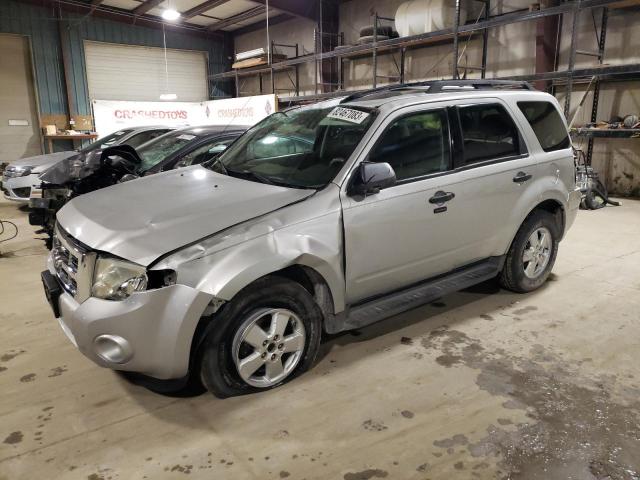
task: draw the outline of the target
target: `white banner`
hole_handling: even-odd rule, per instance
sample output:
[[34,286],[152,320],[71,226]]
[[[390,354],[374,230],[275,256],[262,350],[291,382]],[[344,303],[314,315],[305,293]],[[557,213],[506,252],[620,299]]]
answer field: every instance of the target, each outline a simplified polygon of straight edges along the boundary
[[244,125],[251,126],[277,110],[277,105],[275,95],[260,95],[210,101],[206,102],[206,112],[208,120],[208,124],[215,125]]
[[93,100],[93,111],[95,127],[100,138],[121,129],[127,127],[161,125],[179,127],[203,125],[242,125],[251,126],[277,110],[275,95],[256,96],[200,102],[142,102]]

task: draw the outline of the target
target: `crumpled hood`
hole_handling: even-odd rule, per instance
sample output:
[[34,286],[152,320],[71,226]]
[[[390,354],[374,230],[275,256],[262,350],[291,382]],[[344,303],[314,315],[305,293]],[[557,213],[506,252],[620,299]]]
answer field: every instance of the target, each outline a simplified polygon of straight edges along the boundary
[[10,166],[30,166],[34,167],[32,171],[36,173],[42,172],[46,169],[58,162],[65,159],[78,154],[76,151],[65,151],[63,152],[58,152],[24,158],[11,162]]
[[288,188],[249,181],[218,174],[200,166],[194,166],[170,171],[119,184],[77,197],[63,207],[56,216],[60,225],[74,237],[93,249],[105,251],[117,256],[146,266],[162,255],[185,246],[234,225],[267,213],[312,195],[315,191]]

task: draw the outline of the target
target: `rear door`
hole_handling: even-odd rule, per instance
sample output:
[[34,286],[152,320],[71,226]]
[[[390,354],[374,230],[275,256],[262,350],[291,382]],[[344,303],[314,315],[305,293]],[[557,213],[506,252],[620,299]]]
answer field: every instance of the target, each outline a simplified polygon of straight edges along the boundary
[[446,203],[448,216],[452,219],[447,224],[449,270],[494,256],[502,255],[511,240],[514,230],[514,218],[521,218],[522,212],[529,208],[530,197],[523,195],[537,174],[538,167],[521,132],[522,125],[507,104],[498,99],[477,99],[472,102],[461,102],[450,109],[454,142],[454,173],[443,178],[442,191],[451,193],[456,196]]

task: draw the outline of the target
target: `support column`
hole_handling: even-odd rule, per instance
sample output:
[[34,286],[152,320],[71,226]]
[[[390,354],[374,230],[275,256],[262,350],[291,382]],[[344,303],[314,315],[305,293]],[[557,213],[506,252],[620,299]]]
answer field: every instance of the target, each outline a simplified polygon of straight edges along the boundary
[[[541,73],[550,72],[556,70],[556,54],[559,50],[558,39],[558,30],[560,23],[560,17],[557,15],[552,15],[540,19],[536,21],[536,60],[535,73]],[[539,80],[534,83],[535,88],[542,91],[546,91],[551,82],[547,80]],[[540,4],[542,8],[554,7],[559,5],[559,0],[549,0]]]

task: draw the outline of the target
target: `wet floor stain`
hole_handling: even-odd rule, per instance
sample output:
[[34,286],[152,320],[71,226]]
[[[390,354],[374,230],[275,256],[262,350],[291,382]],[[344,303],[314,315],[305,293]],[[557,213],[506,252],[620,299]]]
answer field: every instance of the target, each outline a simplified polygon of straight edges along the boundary
[[362,471],[350,473],[346,473],[343,478],[346,480],[369,480],[375,478],[385,478],[388,476],[388,472],[380,469],[368,469]]
[[20,378],[20,382],[24,383],[28,383],[33,381],[35,380],[36,374],[35,373],[32,373],[25,375]]
[[537,311],[539,309],[535,306],[526,306],[526,307],[516,310],[512,313],[515,315],[524,315],[531,312]]
[[187,475],[190,474],[193,468],[193,465],[184,465],[176,464],[171,467],[171,468],[167,467],[166,466],[165,471],[177,472],[182,473]]
[[362,424],[362,426],[365,430],[374,431],[380,431],[387,430],[388,427],[383,423],[381,421],[377,421],[372,419],[367,419],[369,420],[365,420]]
[[16,350],[11,349],[7,352],[1,356],[0,357],[0,361],[3,362],[7,362],[24,353],[26,353],[26,351],[22,349]]
[[413,343],[413,342],[412,338],[403,336],[400,340],[400,343],[404,345],[412,345]]
[[286,471],[280,471],[279,476],[279,477],[285,479],[283,478],[288,478],[290,475],[290,473]]
[[62,366],[55,367],[50,370],[51,373],[47,376],[51,378],[59,376],[63,374],[63,373],[67,371],[66,365]]
[[0,372],[6,371],[7,369],[6,367],[0,366]]
[[20,443],[23,439],[23,433],[20,431],[15,431],[11,433],[4,439],[3,443],[7,444],[12,445]]
[[[504,397],[503,407],[524,410],[531,421],[514,424],[504,419],[495,421],[499,425],[490,425],[480,441],[470,442],[462,435],[436,441],[433,445],[450,451],[455,446],[464,446],[473,461],[497,457],[499,470],[508,479],[544,480],[559,478],[565,479],[636,480],[640,478],[640,403],[640,389],[619,385],[615,376],[590,376],[578,370],[578,365],[565,361],[559,356],[539,345],[534,345],[522,356],[512,355],[499,348],[487,350],[477,341],[464,333],[441,326],[422,340],[423,347],[442,354],[450,365],[460,365],[479,370],[476,382],[479,388],[493,395]],[[614,399],[613,391],[619,393]]]
[[404,418],[411,419],[414,417],[414,413],[408,410],[405,410],[401,411],[401,414]]

